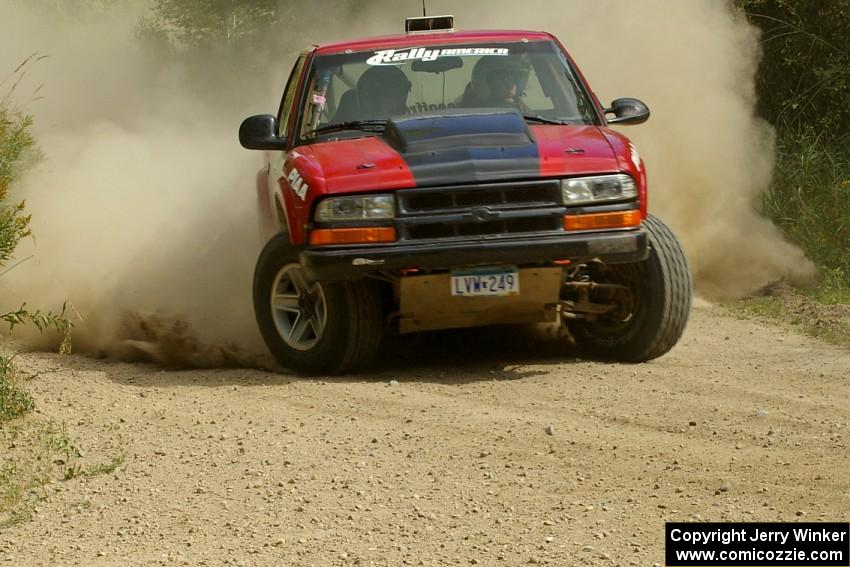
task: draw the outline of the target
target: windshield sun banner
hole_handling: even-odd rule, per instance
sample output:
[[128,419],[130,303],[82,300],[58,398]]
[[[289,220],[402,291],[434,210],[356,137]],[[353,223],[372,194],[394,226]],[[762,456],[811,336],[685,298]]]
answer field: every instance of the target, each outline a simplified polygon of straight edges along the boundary
[[370,65],[376,66],[389,65],[399,65],[409,61],[419,60],[426,61],[434,61],[442,57],[452,56],[457,57],[494,56],[509,56],[511,51],[507,48],[475,47],[473,48],[445,48],[437,49],[415,48],[400,50],[391,49],[378,51],[365,62]]

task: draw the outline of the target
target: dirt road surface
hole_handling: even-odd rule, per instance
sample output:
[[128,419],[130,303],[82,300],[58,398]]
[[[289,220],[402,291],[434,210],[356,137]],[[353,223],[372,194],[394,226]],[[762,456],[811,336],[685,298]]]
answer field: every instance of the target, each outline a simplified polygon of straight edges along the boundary
[[126,461],[115,473],[51,483],[32,520],[0,532],[0,562],[12,565],[527,565],[662,565],[664,521],[847,521],[850,508],[850,353],[777,327],[734,317],[718,307],[702,304],[695,309],[685,339],[672,353],[652,363],[635,366],[586,362],[564,357],[550,344],[529,345],[525,339],[463,332],[398,342],[387,362],[372,374],[336,379],[306,379],[254,370],[170,371],[151,365],[105,362],[74,356],[23,353],[17,361],[25,373],[40,375],[29,383],[42,417],[63,421],[85,457],[101,461],[121,453]]

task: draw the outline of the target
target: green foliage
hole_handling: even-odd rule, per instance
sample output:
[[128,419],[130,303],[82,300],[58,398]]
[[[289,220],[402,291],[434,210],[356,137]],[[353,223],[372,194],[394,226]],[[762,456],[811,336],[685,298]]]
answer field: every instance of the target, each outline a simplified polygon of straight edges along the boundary
[[156,0],[149,14],[143,18],[140,24],[140,32],[144,36],[165,41],[173,46],[181,48],[228,51],[252,43],[254,39],[264,34],[277,20],[278,4],[277,0]]
[[[21,113],[9,111],[8,96],[0,101],[0,277],[6,272],[1,269],[10,260],[19,241],[30,234],[30,216],[24,214],[25,203],[21,202],[11,205],[6,204],[9,187],[25,167],[32,164],[38,154],[34,139],[31,134],[32,118]],[[49,328],[57,331],[63,336],[60,352],[70,352],[70,333],[72,325],[65,315],[65,304],[59,314],[27,309],[25,303],[17,310],[5,313],[0,312],[0,320],[9,324],[10,332],[16,325],[31,323],[41,331]]]
[[32,117],[11,110],[3,104],[0,108],[0,139],[2,143],[0,147],[0,191],[4,194],[18,173],[20,165],[29,152],[33,150],[35,142],[30,132],[32,124]]
[[818,285],[803,292],[818,302],[829,304],[850,303],[850,258],[846,252],[850,247],[850,151],[848,147],[850,127],[850,4],[845,0],[736,0],[737,6],[745,11],[749,21],[760,28],[763,56],[757,78],[759,113],[778,129],[777,165],[773,184],[763,198],[763,210],[783,231],[788,238],[802,248],[820,269]]
[[[777,164],[773,184],[762,200],[764,211],[792,242],[796,243],[818,267],[817,285],[797,291],[805,298],[819,305],[850,305],[850,232],[850,155],[849,136],[845,142],[826,141],[822,135],[809,131],[780,137],[777,143]],[[825,317],[811,304],[799,317],[810,334],[835,342],[850,345],[850,320],[845,316],[834,318]]]
[[31,65],[46,57],[35,53],[28,57],[7,77],[0,83],[0,87],[11,80],[11,85],[0,100],[0,269],[10,258],[20,239],[30,235],[30,217],[24,214],[25,202],[11,204],[7,202],[9,189],[12,184],[23,171],[39,160],[41,156],[31,132],[33,121],[31,116],[16,110],[12,107],[12,96]]
[[[32,54],[9,76],[14,80],[8,91],[0,100],[0,277],[15,266],[5,269],[5,265],[12,257],[15,249],[21,239],[30,235],[30,216],[24,213],[25,202],[7,204],[9,188],[22,172],[40,157],[31,130],[33,122],[31,117],[21,112],[13,110],[11,106],[11,97],[30,63],[38,61],[38,54]],[[16,418],[32,410],[33,404],[32,398],[16,383],[11,357],[0,354],[0,423]],[[8,323],[10,331],[17,325],[28,323],[43,331],[49,328],[58,331],[63,338],[60,352],[70,352],[70,339],[71,323],[65,316],[65,305],[59,314],[28,309],[24,303],[18,310],[5,313],[0,312],[0,321]]]
[[[9,109],[9,98],[15,87],[15,82],[7,95],[0,99],[0,268],[10,259],[19,241],[29,234],[29,216],[23,215],[24,203],[19,203],[11,206],[6,203],[9,187],[18,175],[22,163],[35,144],[29,130],[32,124],[32,118]],[[0,424],[33,410],[33,399],[16,383],[11,357],[0,353]],[[26,316],[23,312],[18,316]],[[0,315],[4,320],[6,315]]]
[[70,320],[66,317],[67,303],[62,306],[60,313],[44,312],[38,309],[34,311],[28,310],[25,303],[15,311],[0,314],[0,321],[8,322],[10,333],[15,326],[29,323],[36,327],[40,332],[50,329],[57,331],[63,338],[59,348],[60,354],[70,354],[71,350],[71,333],[73,326]]
[[5,427],[0,427],[0,446],[5,448],[0,454],[0,529],[24,522],[30,518],[32,506],[47,495],[44,487],[51,482],[69,479],[89,473],[80,462],[81,454],[68,435],[65,424],[58,424],[52,421],[43,422],[28,420]]
[[125,455],[115,455],[107,462],[97,464],[87,469],[82,470],[85,476],[97,476],[106,474],[110,474],[116,471],[119,467],[123,465],[125,461]]
[[12,364],[12,358],[4,354],[0,354],[0,425],[4,422],[9,421],[33,410],[33,401],[30,395],[19,386],[17,382]]
[[773,187],[763,200],[766,213],[795,241],[804,245],[807,255],[818,264],[832,270],[845,270],[850,276],[850,258],[847,252],[850,248],[850,150],[846,144],[826,144],[822,137],[812,133],[793,136],[780,137],[777,144],[778,158]]
[[141,51],[148,59],[152,73],[156,74],[166,68],[177,69],[187,84],[193,85],[196,103],[226,110],[241,105],[246,94],[261,88],[267,78],[263,71],[278,43],[274,31],[278,18],[278,0],[152,0],[150,8],[139,21],[136,30]]
[[23,214],[25,203],[21,202],[12,206],[8,206],[2,205],[4,195],[0,191],[0,265],[9,260],[19,241],[30,234],[29,228],[30,216]]
[[744,9],[750,21],[762,30],[761,43],[764,55],[757,82],[760,113],[781,130],[788,131],[815,127],[821,129],[824,137],[839,137],[850,129],[850,3],[845,0],[737,0],[738,6]]
[[9,205],[6,203],[9,187],[21,171],[22,165],[32,160],[35,149],[35,143],[29,131],[32,124],[31,117],[11,111],[0,101],[0,265],[9,260],[20,239],[29,235],[30,216],[23,214],[24,202]]

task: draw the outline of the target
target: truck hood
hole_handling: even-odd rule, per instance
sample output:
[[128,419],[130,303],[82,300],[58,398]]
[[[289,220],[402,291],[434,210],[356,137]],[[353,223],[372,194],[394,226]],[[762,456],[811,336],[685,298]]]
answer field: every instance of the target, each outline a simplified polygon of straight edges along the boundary
[[622,171],[624,164],[598,127],[574,125],[536,125],[529,127],[516,113],[506,113],[495,118],[490,114],[487,120],[475,120],[463,124],[451,117],[410,118],[390,122],[383,137],[367,137],[316,144],[310,147],[323,177],[324,193],[350,193],[418,187],[428,187],[496,181],[582,175]]

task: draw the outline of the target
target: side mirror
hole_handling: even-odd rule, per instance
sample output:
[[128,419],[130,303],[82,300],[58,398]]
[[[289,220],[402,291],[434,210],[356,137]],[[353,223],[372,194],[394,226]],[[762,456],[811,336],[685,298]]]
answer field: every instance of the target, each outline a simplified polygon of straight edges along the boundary
[[248,118],[243,121],[239,130],[239,140],[241,145],[246,149],[259,150],[285,150],[287,146],[286,140],[277,136],[277,118],[271,115],[257,115]]
[[610,108],[605,110],[605,115],[613,114],[616,116],[607,120],[608,124],[638,125],[646,122],[650,116],[650,110],[648,106],[638,99],[630,98],[621,98],[613,101]]

